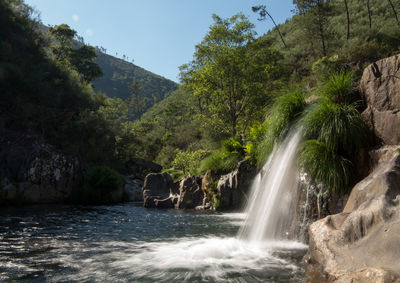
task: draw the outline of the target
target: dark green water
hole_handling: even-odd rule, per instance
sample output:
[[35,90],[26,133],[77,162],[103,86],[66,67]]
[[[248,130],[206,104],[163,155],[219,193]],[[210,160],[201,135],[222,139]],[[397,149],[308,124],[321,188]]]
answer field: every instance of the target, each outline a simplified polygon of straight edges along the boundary
[[66,206],[38,206],[11,208],[0,208],[0,281],[45,282],[299,282],[303,280],[304,270],[299,264],[305,252],[305,246],[294,242],[270,242],[251,244],[236,238],[237,232],[244,219],[244,214],[229,214],[175,211],[177,210],[149,210],[134,204],[126,204],[114,206],[86,207]]

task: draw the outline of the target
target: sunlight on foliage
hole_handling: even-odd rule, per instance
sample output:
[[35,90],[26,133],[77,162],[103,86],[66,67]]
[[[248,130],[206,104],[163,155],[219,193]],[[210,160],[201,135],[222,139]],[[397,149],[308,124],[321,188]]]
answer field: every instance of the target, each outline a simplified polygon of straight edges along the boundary
[[294,91],[289,93],[282,95],[276,99],[270,113],[264,123],[264,128],[265,134],[263,139],[257,148],[256,155],[257,162],[259,166],[263,165],[272,151],[275,144],[289,128],[290,123],[300,116],[306,104],[304,94],[298,91]]

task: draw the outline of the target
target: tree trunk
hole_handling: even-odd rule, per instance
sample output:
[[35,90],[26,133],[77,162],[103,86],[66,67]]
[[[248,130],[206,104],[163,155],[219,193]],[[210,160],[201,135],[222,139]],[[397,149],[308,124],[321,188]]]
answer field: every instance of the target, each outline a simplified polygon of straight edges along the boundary
[[391,0],[388,0],[389,3],[392,9],[396,19],[397,24],[400,26],[400,25],[397,13],[393,4]]
[[348,7],[347,2],[347,0],[344,0],[345,7],[346,11],[347,23],[347,29],[346,40],[349,40],[350,36],[350,19]]
[[272,21],[276,28],[278,32],[282,42],[285,48],[287,48],[287,46],[281,33],[278,27],[273,18],[268,11],[265,10],[265,11]]
[[370,4],[370,0],[367,0],[368,18],[369,16],[369,28],[371,31],[372,27],[372,14],[370,9],[370,5],[368,4]]

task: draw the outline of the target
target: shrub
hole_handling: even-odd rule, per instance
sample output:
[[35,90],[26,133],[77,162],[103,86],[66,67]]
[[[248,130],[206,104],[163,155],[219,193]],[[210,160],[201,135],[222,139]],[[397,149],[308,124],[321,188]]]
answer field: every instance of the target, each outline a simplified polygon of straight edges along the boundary
[[182,174],[186,175],[189,173],[195,175],[200,172],[198,172],[200,165],[202,159],[209,154],[209,151],[203,150],[199,150],[195,151],[180,151],[176,154],[175,158],[172,163],[172,164],[175,169],[179,169],[184,173]]
[[122,183],[120,176],[116,171],[106,166],[94,166],[85,176],[85,182],[82,190],[78,197],[80,197],[79,202],[94,204],[103,204],[113,202],[113,194],[121,187]]
[[300,165],[314,182],[320,183],[324,184],[326,189],[335,193],[343,192],[343,191],[349,183],[351,170],[351,162],[334,151],[324,143],[316,140],[310,140],[303,142],[300,148]]
[[323,80],[329,77],[329,75],[335,72],[339,71],[342,66],[342,62],[339,60],[339,56],[335,55],[337,56],[326,57],[328,56],[323,57],[312,64],[312,71],[315,76],[319,79]]

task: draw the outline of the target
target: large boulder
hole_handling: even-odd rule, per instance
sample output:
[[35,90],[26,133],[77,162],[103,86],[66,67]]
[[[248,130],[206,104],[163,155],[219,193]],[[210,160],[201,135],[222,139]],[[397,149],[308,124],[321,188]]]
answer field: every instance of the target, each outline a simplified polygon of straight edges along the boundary
[[142,190],[144,183],[141,179],[137,179],[135,175],[131,175],[127,176],[122,176],[124,183],[123,187],[124,189],[124,193],[128,201],[143,201],[143,192]]
[[203,206],[205,197],[205,193],[202,189],[202,178],[195,176],[189,174],[187,177],[180,181],[179,190],[179,197],[175,208],[184,209],[193,209],[197,207]]
[[329,216],[312,224],[309,229],[310,240],[309,245],[309,251],[305,259],[309,264],[308,269],[310,275],[319,282],[400,282],[400,181],[400,163],[399,146],[388,146],[371,152],[371,160],[374,161],[375,169],[363,180],[354,187],[342,213]]
[[[143,189],[143,206],[147,208],[155,208],[159,207],[158,204],[161,200],[165,200],[173,196],[174,184],[172,177],[167,173],[152,173],[147,175],[144,182]],[[173,202],[167,201],[163,201],[161,208],[173,208]],[[166,207],[166,203],[171,203],[171,206]]]
[[395,145],[400,144],[400,132],[394,129],[400,129],[400,76],[399,72],[400,64],[400,55],[396,55],[376,62],[368,66],[364,71],[360,85],[363,97],[367,105],[366,110],[362,113],[362,117],[373,133],[378,141],[388,145]]
[[216,209],[223,210],[229,210],[238,209],[242,208],[247,201],[248,197],[248,192],[252,182],[256,174],[256,167],[247,159],[238,163],[237,168],[232,172],[226,175],[221,176],[217,186],[218,193],[220,198],[219,201],[219,205]]
[[3,185],[0,194],[0,199],[5,203],[54,203],[66,201],[71,195],[74,190],[82,184],[83,180],[83,169],[81,164],[77,158],[73,157],[67,156],[55,150],[52,146],[42,143],[34,136],[12,132],[2,133],[0,140],[0,175]]

